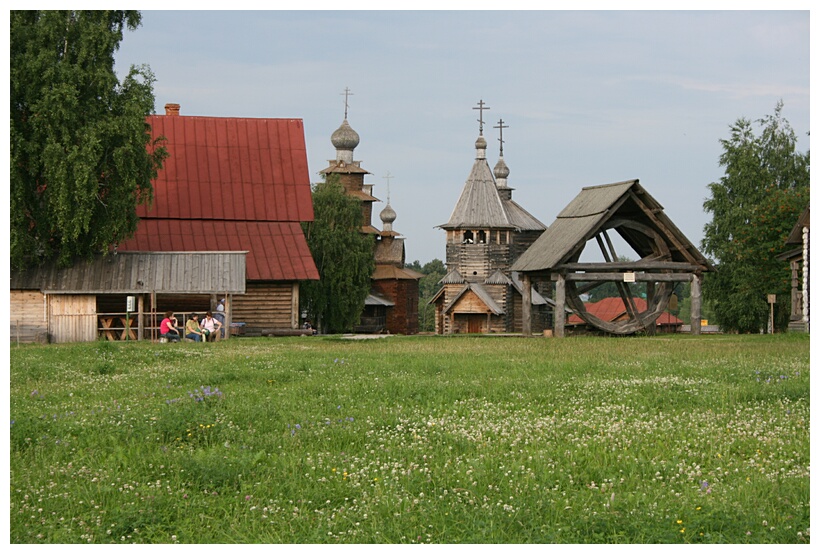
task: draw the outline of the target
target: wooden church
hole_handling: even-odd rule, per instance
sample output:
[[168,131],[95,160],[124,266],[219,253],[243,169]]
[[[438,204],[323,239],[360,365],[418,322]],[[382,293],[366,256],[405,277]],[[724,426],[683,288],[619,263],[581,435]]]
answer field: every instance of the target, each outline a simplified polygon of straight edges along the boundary
[[419,280],[423,275],[405,267],[405,238],[393,230],[392,225],[397,216],[389,201],[379,215],[382,222],[381,231],[372,225],[373,203],[381,201],[372,194],[373,184],[365,184],[365,177],[369,172],[361,167],[361,162],[353,160],[353,153],[360,141],[358,133],[349,125],[347,117],[347,98],[346,94],[344,119],[341,125],[331,136],[331,141],[336,151],[336,157],[319,173],[326,177],[336,175],[346,194],[361,201],[362,210],[362,232],[375,236],[374,258],[375,268],[371,278],[371,289],[366,300],[359,324],[353,331],[365,333],[416,334],[419,330],[418,315]]
[[[510,171],[503,158],[503,120],[499,120],[499,158],[492,171],[487,158],[487,142],[483,134],[483,112],[489,108],[479,101],[479,136],[475,143],[475,160],[448,222],[437,227],[446,231],[446,266],[448,273],[440,281],[441,287],[431,301],[436,307],[436,334],[477,333],[521,333],[524,296],[525,290],[517,273],[511,271],[511,266],[539,237],[547,227],[513,200],[507,181]],[[551,307],[546,297],[550,283],[546,281],[529,287],[532,319],[532,332],[541,332],[549,326]]]

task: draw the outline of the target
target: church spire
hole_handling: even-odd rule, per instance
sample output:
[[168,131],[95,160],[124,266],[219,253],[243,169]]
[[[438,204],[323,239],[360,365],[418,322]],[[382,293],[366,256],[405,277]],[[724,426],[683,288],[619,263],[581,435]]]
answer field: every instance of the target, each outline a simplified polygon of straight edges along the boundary
[[476,152],[476,159],[486,159],[486,154],[487,142],[483,135],[483,128],[484,124],[483,115],[484,110],[490,110],[485,104],[482,98],[478,103],[478,107],[473,107],[474,110],[479,110],[480,115],[478,120],[479,124],[479,136],[475,142]]
[[502,200],[510,200],[512,195],[511,193],[513,189],[509,188],[507,184],[507,178],[509,175],[510,171],[505,162],[503,156],[503,147],[504,143],[503,136],[503,129],[510,127],[504,124],[503,119],[500,119],[498,125],[493,127],[499,130],[499,158],[494,168],[493,173],[496,179],[496,185]]
[[348,101],[349,96],[353,94],[346,86],[344,93],[340,93],[345,96],[344,120],[340,127],[332,134],[331,141],[336,150],[336,161],[351,165],[353,162],[353,152],[355,148],[359,144],[360,138],[357,132],[351,128],[347,120],[349,104]]
[[390,204],[390,180],[393,176],[388,172],[384,177],[387,182],[387,203],[384,209],[380,212],[380,216],[383,226],[383,235],[390,234],[393,232],[392,225],[396,218],[397,214]]

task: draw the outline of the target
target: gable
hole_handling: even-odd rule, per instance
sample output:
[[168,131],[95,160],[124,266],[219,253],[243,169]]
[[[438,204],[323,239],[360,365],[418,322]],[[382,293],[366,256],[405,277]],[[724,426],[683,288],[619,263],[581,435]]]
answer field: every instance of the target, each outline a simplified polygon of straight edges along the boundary
[[[663,207],[635,180],[585,188],[564,208],[555,221],[518,259],[512,266],[512,270],[525,272],[549,270],[577,259],[588,241],[598,233],[619,221],[633,222],[657,235],[668,246],[672,262],[683,262],[699,266],[706,272],[713,269],[708,261],[663,212]],[[615,229],[641,258],[654,255],[652,240],[628,225],[621,225]]]

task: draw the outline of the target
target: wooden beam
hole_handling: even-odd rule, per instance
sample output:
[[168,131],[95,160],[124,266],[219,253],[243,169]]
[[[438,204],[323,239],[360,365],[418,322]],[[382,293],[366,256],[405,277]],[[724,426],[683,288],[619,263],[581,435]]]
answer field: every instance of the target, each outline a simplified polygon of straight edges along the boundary
[[[668,282],[687,282],[691,280],[691,273],[653,273],[635,272],[635,281]],[[598,281],[623,282],[623,273],[616,273],[569,273],[565,275],[565,279],[569,281],[586,281],[593,282]]]
[[573,271],[605,271],[622,272],[625,270],[671,270],[691,273],[705,269],[700,266],[684,262],[639,261],[634,262],[612,262],[606,263],[602,262],[570,263],[562,264],[553,268],[554,270]]
[[655,213],[646,206],[642,199],[638,198],[636,194],[630,190],[629,194],[642,211],[646,214],[649,219],[662,230],[663,230],[667,238],[672,242],[676,249],[690,261],[694,261],[691,254],[675,235],[655,214]]

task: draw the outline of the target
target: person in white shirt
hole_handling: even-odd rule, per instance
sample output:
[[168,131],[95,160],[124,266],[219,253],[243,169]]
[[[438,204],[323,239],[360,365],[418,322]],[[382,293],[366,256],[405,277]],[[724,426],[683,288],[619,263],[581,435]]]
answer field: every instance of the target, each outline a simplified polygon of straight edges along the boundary
[[214,315],[209,311],[205,315],[201,322],[202,329],[208,332],[207,337],[207,341],[215,341],[219,338],[220,334],[219,332],[223,324],[212,316]]

